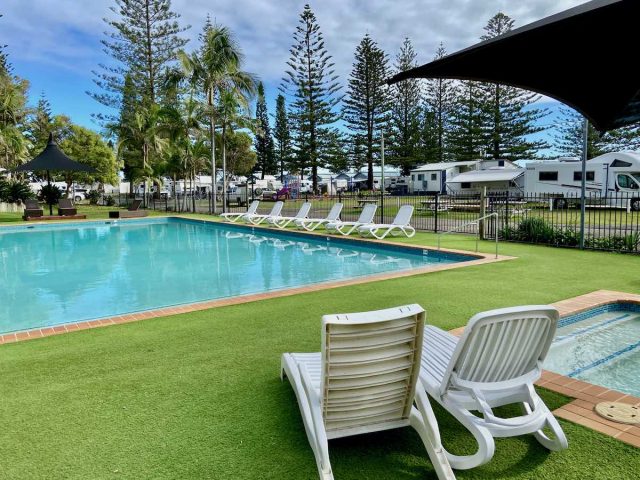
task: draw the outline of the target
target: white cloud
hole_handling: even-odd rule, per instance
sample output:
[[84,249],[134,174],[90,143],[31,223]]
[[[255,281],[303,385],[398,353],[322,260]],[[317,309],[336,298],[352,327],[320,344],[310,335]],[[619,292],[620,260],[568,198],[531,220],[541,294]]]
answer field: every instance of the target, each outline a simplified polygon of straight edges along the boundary
[[[504,11],[522,25],[581,3],[581,0],[539,0],[528,2],[515,2],[504,0],[324,0],[311,3],[317,16],[329,50],[343,79],[349,72],[355,47],[363,35],[367,32],[393,57],[405,36],[411,37],[420,63],[430,61],[439,42],[444,42],[448,51],[452,52],[476,42],[486,21],[498,11]],[[102,52],[100,41],[106,28],[103,17],[112,15],[109,8],[115,3],[111,0],[78,1],[74,0],[11,0],[1,8],[5,18],[0,20],[0,42],[7,43],[14,62],[35,62],[67,69],[73,74],[90,76],[90,70],[108,59]],[[230,27],[236,34],[247,56],[247,68],[271,83],[279,80],[284,70],[292,35],[305,2],[290,0],[274,2],[250,0],[173,0],[173,9],[182,14],[182,20],[192,26],[187,35],[192,39],[196,39],[208,12],[219,22]]]

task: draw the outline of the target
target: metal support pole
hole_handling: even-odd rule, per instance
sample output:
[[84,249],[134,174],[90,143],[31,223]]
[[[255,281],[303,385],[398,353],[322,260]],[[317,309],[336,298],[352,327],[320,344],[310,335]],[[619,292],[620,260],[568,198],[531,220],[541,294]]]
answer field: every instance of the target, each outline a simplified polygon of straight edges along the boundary
[[583,141],[582,164],[581,189],[581,204],[580,227],[580,249],[584,249],[585,245],[585,226],[586,204],[586,169],[587,165],[588,143],[589,122],[585,116],[583,124]]
[[384,201],[385,179],[385,147],[384,130],[381,133],[381,223],[385,223],[384,218]]

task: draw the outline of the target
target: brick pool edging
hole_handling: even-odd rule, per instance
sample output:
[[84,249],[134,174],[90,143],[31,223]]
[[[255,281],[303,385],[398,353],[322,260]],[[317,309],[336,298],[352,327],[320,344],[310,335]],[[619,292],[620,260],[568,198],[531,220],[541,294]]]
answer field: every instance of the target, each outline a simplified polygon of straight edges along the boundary
[[[554,415],[605,434],[631,445],[640,448],[640,426],[623,424],[610,421],[597,414],[594,409],[597,404],[604,401],[610,401],[627,403],[633,405],[640,406],[640,398],[545,370],[536,385],[561,394],[574,398],[573,401],[553,411]],[[600,290],[551,304],[559,310],[560,315],[564,317],[602,306],[619,302],[640,304],[640,295],[606,290]],[[464,327],[460,327],[449,332],[458,336],[462,334]]]
[[[464,255],[475,259],[467,261],[437,266],[426,266],[410,270],[385,273],[285,289],[264,293],[244,295],[207,301],[148,310],[110,317],[0,334],[0,345],[61,334],[69,332],[156,318],[263,300],[348,286],[375,282],[465,267],[515,259],[515,257],[499,255],[496,259],[493,254],[476,253],[453,249],[436,249],[420,245],[411,245],[383,240],[359,239],[344,237],[322,232],[303,232],[285,231],[302,238],[308,236],[333,238],[350,243],[384,245],[423,252],[425,250]],[[240,230],[260,231],[266,233],[280,231],[264,226],[229,224]],[[222,223],[215,220],[196,219],[186,216],[174,215],[167,218],[177,218],[199,223]],[[135,222],[141,219],[125,219],[117,222]]]

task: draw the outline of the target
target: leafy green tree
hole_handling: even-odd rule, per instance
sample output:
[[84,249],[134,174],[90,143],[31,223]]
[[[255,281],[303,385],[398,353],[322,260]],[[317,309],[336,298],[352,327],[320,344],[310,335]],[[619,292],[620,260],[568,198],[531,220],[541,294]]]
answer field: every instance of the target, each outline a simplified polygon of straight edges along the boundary
[[273,138],[270,127],[264,88],[262,82],[260,82],[257,89],[256,120],[256,124],[257,130],[255,136],[254,144],[257,157],[257,164],[256,168],[260,168],[263,180],[265,174],[271,175],[277,173],[277,166],[275,158]]
[[30,85],[27,81],[14,76],[6,71],[0,71],[0,168],[12,169],[20,165],[27,158],[29,143],[24,134],[27,117],[27,92]]
[[94,167],[97,172],[93,173],[76,172],[68,176],[66,180],[68,185],[67,192],[69,192],[73,181],[89,184],[95,183],[116,185],[118,181],[118,177],[117,173],[119,166],[114,151],[103,139],[99,134],[81,126],[75,125],[71,125],[70,130],[70,135],[65,138],[60,144],[60,148],[71,158],[84,164]]
[[231,131],[226,133],[226,138],[223,143],[221,134],[216,134],[220,137],[217,143],[220,155],[222,155],[221,149],[224,144],[225,146],[228,172],[229,171],[236,175],[249,175],[253,170],[256,165],[257,159],[256,152],[252,150],[252,140],[249,134],[243,131]]
[[[4,51],[7,45],[0,44],[0,75],[10,75],[11,71],[11,67],[8,61],[7,55]],[[0,13],[0,18],[4,17]]]
[[373,163],[379,158],[381,132],[388,129],[391,107],[391,100],[385,82],[389,75],[388,57],[372,38],[367,33],[356,48],[354,65],[348,83],[348,91],[344,102],[343,115],[348,128],[351,132],[352,144],[364,150],[364,162],[367,166],[367,184],[369,189],[373,189],[374,182],[373,173]]
[[[454,80],[442,79],[433,79],[426,82],[425,93],[425,113],[423,119],[423,148],[425,152],[425,161],[430,162],[443,162],[450,156],[448,148],[448,133],[450,129],[456,95],[456,86]],[[435,54],[434,61],[446,57],[446,49],[441,42]]]
[[104,20],[111,29],[105,33],[106,38],[102,42],[105,52],[115,61],[114,65],[100,65],[99,71],[94,71],[94,82],[98,88],[98,92],[87,92],[90,96],[103,105],[119,110],[125,84],[125,77],[129,75],[140,96],[145,102],[153,104],[159,102],[158,91],[166,67],[176,60],[177,53],[188,41],[180,36],[188,27],[181,27],[178,21],[181,16],[171,11],[171,0],[115,0],[115,5],[110,8],[116,18]]
[[28,129],[28,133],[32,146],[32,151],[36,153],[41,151],[45,148],[48,141],[49,134],[53,132],[53,128],[54,118],[51,109],[51,105],[43,93],[42,93],[37,105],[30,116]]
[[[392,133],[390,144],[390,154],[389,163],[400,167],[404,175],[421,162],[420,147],[421,136],[422,94],[420,81],[416,79],[409,79],[393,85],[392,96],[393,107],[392,105],[391,128]],[[417,55],[408,37],[405,39],[397,56],[394,68],[396,74],[408,70],[417,66],[416,59]]]
[[300,16],[299,23],[293,35],[293,44],[290,50],[290,56],[286,73],[280,89],[289,94],[292,99],[291,108],[289,114],[293,121],[294,131],[293,140],[296,152],[296,164],[302,176],[304,169],[310,167],[313,180],[313,189],[317,192],[317,174],[324,158],[328,157],[327,150],[331,150],[335,135],[335,128],[331,126],[338,121],[339,115],[334,111],[341,99],[338,95],[340,88],[332,59],[325,48],[323,36],[315,15],[307,3]]
[[280,93],[276,100],[276,108],[274,134],[275,144],[274,148],[275,154],[275,158],[279,166],[281,180],[284,176],[285,165],[288,170],[292,159],[292,146],[291,129],[287,112],[285,97]]
[[207,112],[209,123],[209,134],[211,157],[213,208],[213,213],[217,212],[216,187],[216,157],[215,138],[216,124],[218,120],[215,106],[216,100],[223,91],[230,91],[237,97],[250,97],[255,93],[256,81],[253,75],[242,70],[243,54],[231,31],[227,27],[213,26],[204,33],[201,49],[189,55],[180,51],[179,56],[184,74],[192,85],[197,86],[206,98]]
[[[486,137],[486,147],[488,156],[495,159],[504,158],[511,160],[525,159],[534,157],[538,150],[547,146],[543,140],[531,140],[530,136],[544,130],[539,121],[548,112],[532,105],[540,99],[540,95],[505,85],[486,83],[482,83],[481,88],[482,100],[484,104],[483,109],[487,112]],[[514,20],[501,12],[490,19],[484,29],[485,33],[480,40],[488,40],[507,33],[513,28]],[[509,59],[504,58],[506,64]]]

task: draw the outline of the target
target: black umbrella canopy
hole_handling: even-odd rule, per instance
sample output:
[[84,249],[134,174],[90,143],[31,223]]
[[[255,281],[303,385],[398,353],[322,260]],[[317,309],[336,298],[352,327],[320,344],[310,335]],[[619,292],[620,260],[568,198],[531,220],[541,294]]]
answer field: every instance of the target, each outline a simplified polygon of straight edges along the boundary
[[96,171],[93,167],[77,162],[69,158],[57,145],[53,139],[53,135],[50,133],[48,144],[42,152],[35,158],[29,162],[18,167],[15,171],[68,171],[66,172],[77,171],[95,173]]
[[595,0],[533,23],[430,63],[398,74],[389,80],[391,84],[410,78],[446,78],[483,81],[510,85],[537,92],[559,100],[580,112],[600,131],[606,131],[640,121],[640,78],[629,70],[637,53],[640,0]]

